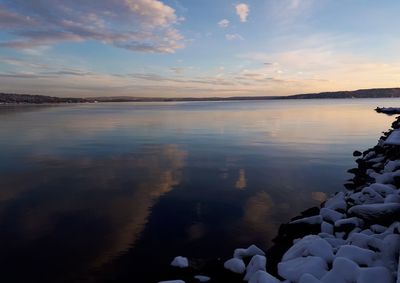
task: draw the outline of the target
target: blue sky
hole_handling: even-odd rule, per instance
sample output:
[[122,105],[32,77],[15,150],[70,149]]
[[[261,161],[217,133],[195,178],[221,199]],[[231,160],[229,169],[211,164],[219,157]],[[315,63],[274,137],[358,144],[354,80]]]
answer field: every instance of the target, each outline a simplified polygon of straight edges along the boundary
[[380,87],[398,87],[400,76],[400,16],[400,1],[344,0],[268,0],[262,1],[158,0],[0,0],[0,81],[3,92],[31,93],[61,96],[108,96],[123,95],[138,96],[181,97],[282,95],[311,92]]

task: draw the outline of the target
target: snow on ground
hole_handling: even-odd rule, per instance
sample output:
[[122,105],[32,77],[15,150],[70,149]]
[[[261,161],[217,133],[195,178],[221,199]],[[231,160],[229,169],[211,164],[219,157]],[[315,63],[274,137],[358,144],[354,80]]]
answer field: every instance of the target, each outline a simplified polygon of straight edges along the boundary
[[207,276],[201,275],[197,275],[193,277],[198,280],[200,282],[206,282],[210,281],[211,278]]
[[186,257],[178,256],[176,257],[175,257],[171,263],[171,266],[182,268],[187,268],[189,266],[188,259]]
[[224,268],[225,268],[235,273],[242,274],[246,269],[246,267],[244,261],[241,259],[235,258],[231,258],[224,263]]

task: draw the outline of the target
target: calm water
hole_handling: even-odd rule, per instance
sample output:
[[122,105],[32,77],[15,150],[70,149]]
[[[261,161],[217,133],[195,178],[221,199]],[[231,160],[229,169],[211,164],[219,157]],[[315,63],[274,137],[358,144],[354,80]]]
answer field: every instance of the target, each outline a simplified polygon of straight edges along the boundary
[[393,118],[373,112],[376,106],[399,106],[400,100],[323,100],[289,101],[113,104],[19,107],[0,107],[0,282],[82,282],[97,281],[101,278],[123,282],[151,282],[157,278],[157,271],[166,267],[175,255],[184,255],[194,258],[230,257],[233,248],[254,243],[266,249],[270,245],[279,225],[306,208],[317,205],[329,194],[342,189],[342,185],[349,176],[345,170],[354,167],[353,149],[363,150],[375,144],[381,132],[388,129]]

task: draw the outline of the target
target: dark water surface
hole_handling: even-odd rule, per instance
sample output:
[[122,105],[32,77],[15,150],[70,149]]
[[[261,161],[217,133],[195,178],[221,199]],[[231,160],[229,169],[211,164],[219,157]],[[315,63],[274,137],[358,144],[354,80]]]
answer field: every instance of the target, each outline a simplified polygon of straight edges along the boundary
[[280,225],[306,208],[319,204],[328,194],[342,189],[342,185],[349,176],[345,170],[354,167],[353,149],[363,150],[375,144],[381,132],[388,129],[393,118],[377,114],[372,109],[377,106],[398,106],[400,100],[381,99],[335,100],[222,102],[93,104],[88,105],[0,107],[0,282],[93,282],[103,278],[120,282],[152,282],[177,254],[201,259],[230,256],[234,248],[255,243],[263,248],[268,248]]

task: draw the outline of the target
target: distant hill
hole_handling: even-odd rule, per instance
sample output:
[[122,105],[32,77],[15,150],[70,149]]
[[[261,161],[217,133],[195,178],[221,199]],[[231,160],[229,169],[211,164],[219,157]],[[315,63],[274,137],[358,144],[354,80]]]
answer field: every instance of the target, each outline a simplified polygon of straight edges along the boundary
[[127,96],[105,97],[77,98],[67,98],[47,96],[40,95],[18,94],[0,93],[0,104],[33,104],[56,103],[82,103],[105,102],[156,102],[179,101],[222,101],[245,100],[255,100],[290,99],[338,99],[361,98],[396,98],[400,97],[400,88],[382,88],[378,89],[364,89],[352,91],[347,91],[327,92],[303,94],[284,96],[259,96],[227,97],[218,97],[196,98],[192,97],[182,98],[171,98],[149,97],[133,97]]
[[48,96],[38,95],[20,94],[0,93],[0,103],[24,104],[33,104],[56,103],[78,103],[91,102],[90,100],[81,98],[65,98]]
[[281,97],[283,99],[329,99],[360,98],[395,98],[400,97],[400,88],[377,88],[375,89],[363,89],[352,91],[348,91],[326,92],[316,93],[304,94],[300,94]]

